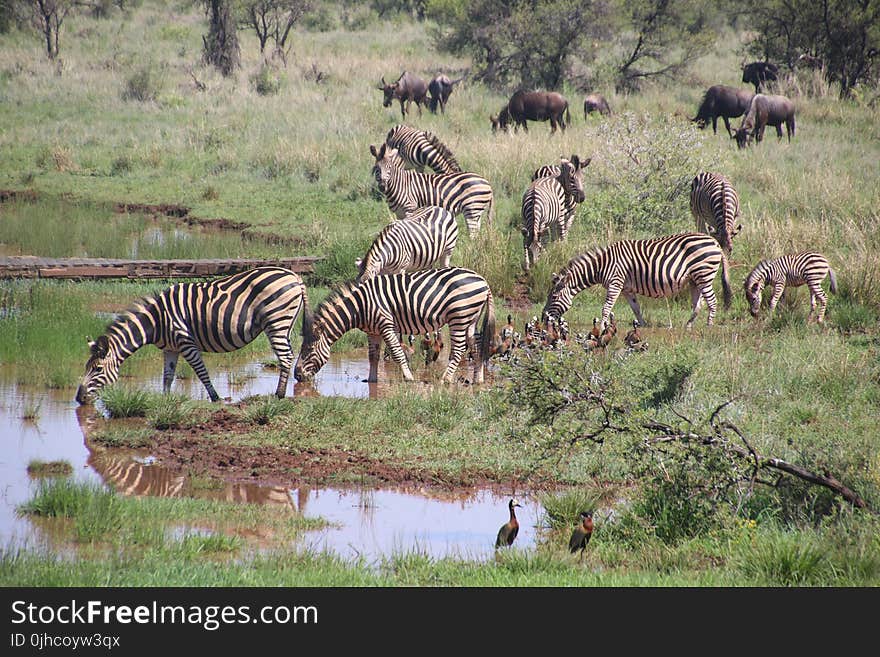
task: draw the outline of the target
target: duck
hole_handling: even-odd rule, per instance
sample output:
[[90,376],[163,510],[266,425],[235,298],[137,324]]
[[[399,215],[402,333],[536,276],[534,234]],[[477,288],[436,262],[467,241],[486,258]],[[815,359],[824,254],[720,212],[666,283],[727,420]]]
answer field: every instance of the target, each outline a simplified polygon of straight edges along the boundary
[[515,514],[515,508],[523,506],[513,497],[508,504],[510,518],[508,522],[501,526],[498,532],[495,544],[495,548],[506,547],[510,547],[513,543],[518,533],[519,527],[519,523]]
[[582,522],[574,530],[570,538],[569,545],[569,549],[572,554],[580,550],[580,558],[582,558],[586,547],[590,540],[593,530],[592,511],[582,511],[579,516]]

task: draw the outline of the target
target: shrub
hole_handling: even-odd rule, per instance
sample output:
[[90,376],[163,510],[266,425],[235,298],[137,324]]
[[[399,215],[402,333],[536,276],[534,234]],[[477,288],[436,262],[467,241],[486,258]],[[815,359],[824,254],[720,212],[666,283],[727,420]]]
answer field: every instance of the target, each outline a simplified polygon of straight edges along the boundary
[[261,96],[275,95],[280,89],[282,84],[281,77],[274,71],[272,67],[264,63],[257,73],[253,74],[250,79],[256,93]]
[[161,90],[163,78],[159,75],[151,64],[146,64],[137,69],[131,76],[126,79],[124,88],[122,94],[122,99],[143,102],[156,101]]
[[264,396],[255,399],[247,406],[243,414],[244,418],[249,422],[254,424],[263,425],[269,424],[274,418],[289,414],[294,410],[292,400],[288,399],[279,399],[273,396]]
[[120,385],[112,385],[104,388],[99,392],[98,397],[106,412],[111,418],[144,417],[150,405],[150,394],[142,390],[130,389]]
[[189,400],[186,396],[179,394],[165,394],[156,398],[150,405],[148,416],[148,421],[155,429],[164,430],[180,427],[191,414],[191,405]]

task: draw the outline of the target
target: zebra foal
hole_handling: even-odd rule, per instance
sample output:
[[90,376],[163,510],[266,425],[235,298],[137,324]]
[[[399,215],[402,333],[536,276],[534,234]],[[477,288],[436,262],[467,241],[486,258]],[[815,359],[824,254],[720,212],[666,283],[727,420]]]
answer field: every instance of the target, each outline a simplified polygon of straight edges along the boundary
[[[377,382],[380,345],[382,339],[389,346],[394,360],[400,365],[405,380],[412,381],[413,377],[398,335],[420,335],[438,331],[448,323],[451,346],[449,361],[443,376],[444,383],[452,380],[466,348],[475,353],[473,383],[482,383],[484,379],[483,364],[487,361],[495,330],[494,307],[491,291],[485,279],[471,270],[452,267],[394,274],[379,275],[367,281],[342,286],[317,308],[313,315],[307,308],[303,322],[303,341],[294,374],[298,381],[310,380],[328,360],[332,344],[351,329],[359,329],[368,334],[370,370],[367,382]],[[485,308],[480,349],[472,349],[479,316]]]
[[363,258],[356,261],[359,272],[357,282],[368,280],[380,274],[397,273],[428,268],[435,263],[442,260],[442,267],[449,267],[451,255],[457,243],[458,235],[458,226],[453,214],[441,207],[426,207],[417,210],[405,218],[393,222],[382,229]]
[[420,172],[427,166],[439,174],[458,173],[462,170],[450,149],[433,133],[416,129],[399,123],[387,133],[385,142],[387,146],[396,149],[403,160],[410,166]]
[[307,293],[301,277],[289,270],[268,265],[207,282],[178,283],[157,294],[144,297],[110,323],[104,335],[89,343],[90,353],[84,377],[76,392],[76,401],[82,404],[93,398],[97,391],[117,380],[122,362],[141,347],[152,344],[164,352],[163,390],[170,391],[179,357],[182,354],[206,389],[212,402],[220,399],[212,384],[201,354],[205,352],[221,353],[234,351],[250,343],[261,333],[265,333],[278,360],[280,373],[276,393],[279,398],[285,397],[292,360],[290,332],[301,309],[307,306]]
[[565,240],[575,215],[577,205],[583,202],[585,198],[583,186],[583,171],[592,159],[581,160],[577,155],[572,155],[570,161],[562,157],[559,165],[543,168],[558,170],[555,176],[547,176],[534,179],[522,197],[521,211],[523,224],[522,228],[524,255],[524,270],[528,272],[543,248],[541,242],[543,236],[556,226],[560,240]]
[[493,191],[487,180],[473,173],[429,174],[406,170],[397,150],[383,144],[377,149],[375,145],[370,145],[370,151],[376,161],[373,170],[374,177],[391,210],[401,219],[421,207],[432,206],[444,207],[455,215],[464,214],[468,232],[472,236],[480,229],[483,213],[491,220],[493,201]]
[[712,283],[721,265],[725,308],[729,307],[731,296],[727,259],[715,239],[703,233],[686,233],[652,239],[618,241],[606,247],[575,256],[560,273],[555,274],[543,313],[545,319],[559,319],[571,306],[575,295],[597,283],[606,287],[606,297],[601,316],[601,328],[606,327],[615,303],[621,294],[626,298],[640,326],[645,324],[637,298],[637,294],[654,298],[671,297],[686,286],[690,286],[693,312],[686,325],[691,328],[704,299],[708,308],[707,325],[713,325],[718,304]]
[[696,223],[697,230],[715,236],[728,258],[732,251],[732,239],[743,229],[741,224],[734,225],[740,216],[740,207],[737,192],[726,178],[720,174],[709,172],[702,172],[692,180],[690,198],[690,209]]
[[744,281],[745,293],[751,315],[758,317],[764,287],[770,285],[773,289],[769,305],[770,313],[774,311],[786,288],[807,285],[810,291],[811,310],[808,316],[809,324],[818,304],[819,308],[816,318],[817,323],[823,323],[827,304],[827,296],[820,285],[827,275],[830,280],[830,289],[832,293],[837,294],[837,282],[835,273],[824,256],[816,252],[803,252],[795,254],[790,254],[771,260],[763,260],[757,264]]

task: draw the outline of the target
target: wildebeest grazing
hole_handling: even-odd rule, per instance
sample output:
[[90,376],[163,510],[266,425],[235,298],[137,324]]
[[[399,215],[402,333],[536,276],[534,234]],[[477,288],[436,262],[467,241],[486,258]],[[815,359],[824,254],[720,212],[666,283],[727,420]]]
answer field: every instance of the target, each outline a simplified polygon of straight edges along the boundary
[[760,92],[765,83],[769,81],[776,81],[778,78],[778,66],[769,62],[759,62],[746,63],[742,67],[742,83],[750,83],[754,85],[756,94]]
[[386,83],[383,75],[379,89],[384,92],[383,107],[390,107],[395,97],[399,101],[402,115],[404,120],[412,102],[416,103],[420,117],[422,113],[421,106],[426,100],[429,85],[421,78],[408,72],[404,71],[396,82],[390,85]]
[[704,129],[710,119],[712,123],[713,131],[717,135],[717,122],[718,116],[722,118],[729,134],[732,134],[729,119],[739,117],[748,111],[749,105],[754,95],[750,91],[722,85],[715,85],[707,89],[696,115],[691,121],[696,123],[700,129]]
[[571,121],[568,102],[561,94],[554,92],[527,92],[520,90],[513,94],[506,107],[502,109],[497,117],[490,116],[493,132],[500,127],[506,131],[510,123],[514,122],[514,131],[517,132],[519,126],[523,127],[524,131],[528,133],[527,120],[538,121],[550,120],[552,135],[559,126],[564,133],[566,127],[566,123]]
[[454,88],[463,78],[452,80],[444,74],[438,74],[428,83],[428,92],[429,96],[428,103],[429,110],[435,114],[439,105],[441,113],[445,113],[445,106]]
[[595,111],[604,116],[611,114],[611,109],[606,99],[601,94],[595,93],[591,93],[586,96],[584,102],[584,117],[586,121],[589,114]]
[[788,142],[795,133],[795,107],[793,102],[785,96],[756,94],[753,98],[738,130],[730,136],[737,141],[738,148],[745,148],[753,138],[757,142],[762,141],[765,128],[768,124],[776,128],[778,138],[782,138],[782,124],[785,123]]

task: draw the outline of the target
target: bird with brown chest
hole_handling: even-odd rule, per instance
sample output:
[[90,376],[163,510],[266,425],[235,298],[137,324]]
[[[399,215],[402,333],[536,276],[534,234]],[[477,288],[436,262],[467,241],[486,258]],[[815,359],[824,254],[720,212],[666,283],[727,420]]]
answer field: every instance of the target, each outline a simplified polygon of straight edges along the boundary
[[615,337],[617,332],[617,327],[613,312],[609,314],[609,319],[599,338],[599,345],[603,348],[607,347]]
[[510,516],[509,521],[502,526],[498,532],[495,544],[495,548],[503,547],[512,545],[518,533],[519,527],[519,523],[515,514],[515,507],[522,507],[516,499],[511,499],[508,505]]
[[580,550],[580,558],[582,558],[586,547],[590,540],[593,530],[592,511],[584,511],[580,513],[581,523],[573,532],[570,538],[569,545],[569,549],[572,554]]

